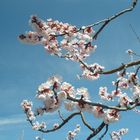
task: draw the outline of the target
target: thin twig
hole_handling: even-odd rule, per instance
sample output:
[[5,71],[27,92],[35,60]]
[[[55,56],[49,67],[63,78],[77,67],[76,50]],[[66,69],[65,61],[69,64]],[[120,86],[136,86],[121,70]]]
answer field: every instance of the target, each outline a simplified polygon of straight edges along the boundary
[[59,109],[58,111],[59,117],[60,117],[63,122],[64,120],[64,119]]
[[96,130],[90,126],[86,121],[84,116],[82,112],[80,113],[82,121],[87,128],[88,128],[93,132]]
[[135,30],[131,24],[130,23],[130,27],[137,39],[140,44],[140,38]]
[[[75,33],[78,32],[87,28],[93,27],[99,25],[103,23],[103,24],[98,30],[93,37],[93,39],[96,39],[99,34],[104,28],[105,26],[109,24],[109,22],[110,22],[120,16],[128,12],[132,11],[135,7],[137,3],[137,0],[132,0],[132,3],[130,7],[123,10],[110,17],[104,19],[96,22],[92,24],[85,26],[84,25],[84,29],[82,27],[75,31]],[[55,37],[62,36],[67,34],[69,33],[62,33],[64,34],[55,35]]]
[[140,66],[136,69],[135,76],[138,74],[140,67]]
[[93,37],[93,39],[96,39],[99,34],[109,23],[110,22],[120,16],[124,14],[125,13],[132,11],[135,7],[137,3],[137,0],[133,1],[135,0],[133,0],[131,6],[129,8],[125,9],[114,15],[108,18],[104,21],[104,23],[95,34]]
[[79,115],[80,115],[80,112],[76,112],[72,114],[65,119],[64,120],[58,127],[51,129],[47,130],[39,129],[38,131],[45,133],[53,132],[59,129],[65,125],[67,122],[68,124],[68,121],[72,119],[74,116]]

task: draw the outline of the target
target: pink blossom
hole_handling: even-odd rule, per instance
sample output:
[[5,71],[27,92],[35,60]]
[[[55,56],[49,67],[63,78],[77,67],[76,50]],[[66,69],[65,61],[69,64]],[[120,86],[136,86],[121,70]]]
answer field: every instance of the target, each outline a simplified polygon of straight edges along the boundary
[[113,110],[109,109],[107,110],[106,110],[104,114],[103,119],[106,124],[112,123],[118,121],[120,119],[120,115],[118,111],[113,109],[111,109]]
[[100,94],[101,99],[108,100],[108,101],[112,100],[113,96],[107,92],[107,87],[100,87],[99,92],[99,96]]
[[84,87],[79,88],[77,89],[77,93],[75,94],[83,96],[84,99],[89,99],[89,96],[88,89]]
[[94,106],[92,112],[94,115],[94,117],[98,118],[102,118],[104,114],[104,111],[102,107],[98,106]]
[[127,97],[129,96],[125,93],[121,95],[119,99],[119,102],[120,106],[128,107],[132,101],[133,100],[129,97]]
[[75,108],[76,103],[75,103],[71,101],[67,102],[64,102],[65,109],[68,111],[73,111]]
[[100,73],[104,68],[104,67],[96,63],[89,65],[85,64],[88,66],[88,70],[87,67],[85,67],[82,63],[81,65],[82,70],[83,68],[83,72],[82,76],[87,79],[94,80],[98,79],[100,77]]
[[69,83],[65,82],[63,82],[61,86],[61,90],[68,94],[69,94],[69,96],[75,97],[75,90],[73,86]]

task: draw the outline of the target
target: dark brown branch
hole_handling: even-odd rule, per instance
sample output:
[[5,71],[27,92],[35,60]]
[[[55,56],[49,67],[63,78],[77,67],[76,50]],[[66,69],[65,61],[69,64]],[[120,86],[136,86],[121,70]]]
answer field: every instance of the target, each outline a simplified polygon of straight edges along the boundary
[[[96,39],[99,34],[104,28],[105,26],[109,24],[109,22],[110,22],[120,16],[128,12],[132,11],[135,7],[137,3],[138,0],[132,0],[132,3],[130,7],[119,12],[112,16],[105,19],[101,20],[89,25],[85,26],[84,29],[82,27],[75,31],[75,33],[85,29],[88,28],[99,25],[103,23],[103,24],[95,34],[93,37],[93,39]],[[67,33],[62,33],[64,34],[55,35],[55,37],[67,35],[65,34],[69,34]]]
[[129,62],[131,63],[124,64],[121,66],[120,66],[117,68],[111,70],[100,72],[100,74],[112,74],[116,72],[120,71],[126,68],[131,67],[137,65],[139,65],[140,64],[140,60],[136,60],[138,61]]
[[125,107],[113,106],[108,106],[103,104],[90,102],[78,99],[73,98],[69,96],[68,95],[67,99],[73,101],[73,102],[77,102],[83,104],[83,105],[86,104],[93,106],[97,106],[101,107],[105,109],[114,109],[118,111],[124,111],[131,110],[137,106],[138,106],[138,103],[135,103],[129,107]]
[[[135,61],[131,62],[130,62],[126,64],[124,64],[114,69],[106,71],[102,71],[98,73],[100,74],[105,74],[103,75],[108,74],[112,74],[125,69],[130,67],[135,66],[140,64],[140,60]],[[93,70],[89,68],[87,64],[83,61],[79,59],[79,62],[87,69],[91,72],[95,72]]]
[[88,128],[93,132],[96,130],[90,126],[86,121],[84,116],[82,112],[80,113],[82,121],[87,128]]
[[74,116],[79,115],[80,115],[80,112],[75,112],[77,113],[74,113],[69,116],[65,119],[64,120],[57,128],[55,128],[47,130],[39,129],[38,131],[45,133],[53,132],[59,129],[65,125],[67,122],[68,124],[68,121],[72,119]]
[[87,140],[89,140],[98,134],[106,125],[103,121],[99,126],[99,127],[95,129],[95,131],[88,136]]
[[104,133],[102,135],[98,140],[102,140],[103,137],[107,134],[108,130],[108,124],[106,124],[106,129]]
[[135,7],[137,3],[137,0],[133,1],[135,0],[133,0],[131,6],[128,8],[123,10],[116,14],[111,17],[107,18],[104,22],[104,23],[95,34],[93,37],[93,39],[96,39],[99,34],[109,23],[110,22],[120,16],[124,14],[125,13],[132,11]]
[[140,65],[136,70],[135,75],[135,77],[138,73],[140,69]]

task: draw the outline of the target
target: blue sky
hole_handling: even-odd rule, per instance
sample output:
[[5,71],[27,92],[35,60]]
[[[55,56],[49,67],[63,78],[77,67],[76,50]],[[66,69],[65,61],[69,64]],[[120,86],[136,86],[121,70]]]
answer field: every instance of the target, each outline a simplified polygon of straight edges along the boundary
[[[110,16],[124,8],[129,6],[131,0],[115,0],[117,1],[110,0],[106,1],[100,0],[10,0],[0,0],[0,29],[1,33],[0,38],[0,107],[1,105],[0,114],[0,140],[19,140],[22,131],[24,130],[24,140],[34,140],[35,136],[41,134],[32,130],[27,122],[20,106],[20,102],[24,99],[29,99],[36,101],[34,98],[36,89],[39,84],[47,80],[49,76],[56,74],[62,75],[65,81],[70,82],[76,87],[85,86],[91,91],[91,95],[93,99],[97,99],[98,89],[101,85],[106,86],[111,86],[111,80],[116,77],[114,75],[101,77],[103,78],[98,81],[76,80],[76,74],[81,72],[78,64],[76,63],[56,58],[47,54],[42,46],[30,46],[26,44],[22,44],[17,38],[18,35],[31,29],[28,23],[29,17],[34,14],[39,16],[40,18],[45,19],[52,18],[52,19],[70,23],[79,27],[92,23]],[[140,10],[140,2],[137,6],[133,12],[126,14],[112,22],[100,35],[95,43],[98,47],[96,53],[91,56],[87,61],[91,63],[97,62],[105,66],[106,69],[117,67],[123,62],[128,62],[129,58],[125,53],[126,50],[130,48],[139,53],[140,53],[140,44],[134,35],[129,25],[132,24],[140,37],[140,20],[139,16]],[[127,113],[122,113],[122,119],[121,121],[110,126],[110,130],[116,130],[122,127],[130,127],[129,133],[123,138],[133,140],[138,136],[140,139],[140,120],[140,116],[132,112]],[[57,137],[62,140],[64,139],[68,130],[73,130],[80,119],[77,117],[61,130],[53,134],[43,135],[47,140],[57,139],[55,138]],[[49,125],[50,123],[58,121],[57,114],[47,116]],[[82,128],[82,133],[78,136],[80,140],[84,140],[87,134],[89,134],[85,128]],[[90,123],[93,119],[93,125],[96,124],[96,120],[90,116]],[[109,139],[108,135],[103,139],[107,140]]]

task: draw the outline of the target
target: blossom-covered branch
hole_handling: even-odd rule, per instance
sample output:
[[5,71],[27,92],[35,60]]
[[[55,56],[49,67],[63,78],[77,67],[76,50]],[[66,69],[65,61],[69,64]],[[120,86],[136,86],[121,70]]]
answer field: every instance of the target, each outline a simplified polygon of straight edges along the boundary
[[110,134],[111,140],[121,140],[121,137],[127,133],[128,133],[128,129],[127,128],[123,128],[117,131],[114,131]]
[[[97,47],[93,42],[97,37],[110,22],[120,16],[124,14],[133,10],[137,4],[137,0],[133,0],[130,7],[123,10],[110,17],[92,24],[78,28],[75,26],[67,23],[63,23],[59,21],[51,19],[45,21],[41,19],[36,16],[31,16],[30,20],[30,24],[33,30],[19,36],[20,40],[27,43],[34,44],[43,45],[49,54],[53,55],[80,63],[80,66],[82,70],[82,74],[77,76],[80,78],[85,78],[89,80],[98,80],[100,77],[100,75],[111,74],[117,73],[117,77],[112,83],[114,90],[111,90],[104,86],[99,87],[98,95],[100,96],[101,100],[100,102],[96,102],[90,98],[90,95],[88,89],[84,87],[76,88],[70,83],[63,81],[62,76],[55,75],[51,77],[45,82],[40,85],[37,90],[36,98],[42,101],[42,106],[38,108],[34,111],[32,109],[33,103],[27,100],[23,100],[21,104],[28,121],[31,125],[33,130],[36,130],[45,133],[53,132],[60,129],[67,124],[70,120],[76,116],[80,116],[81,120],[86,127],[92,132],[87,138],[87,140],[91,139],[101,132],[105,128],[105,132],[98,138],[101,140],[107,133],[109,124],[120,120],[121,112],[123,111],[134,110],[137,112],[139,111],[135,108],[140,106],[140,82],[138,73],[140,68],[140,60],[130,62],[122,65],[114,69],[106,71],[105,67],[95,62],[91,64],[86,64],[85,59],[92,54],[90,53],[95,52]],[[56,112],[57,111],[62,123],[55,123],[51,129],[47,129],[46,122],[41,122],[36,121],[36,118],[48,113]],[[91,122],[90,124],[85,120],[84,112],[89,113],[96,118],[100,119],[102,123],[96,128],[93,128]],[[67,140],[73,140],[79,132],[81,127],[78,124],[73,131],[69,131],[67,135]],[[111,139],[118,137],[122,135],[127,131],[123,130],[116,132],[111,133]],[[66,118],[62,116],[60,112],[61,108],[70,113]],[[126,69],[134,66],[139,66],[130,72]],[[96,32],[92,27],[97,25],[101,25]],[[135,54],[132,50],[128,50],[129,55]],[[107,105],[102,103],[102,100],[108,101]],[[116,102],[115,105],[110,104],[109,102],[114,102],[112,101]],[[131,92],[131,95],[127,94],[128,91]]]
[[59,129],[65,125],[67,122],[68,124],[68,121],[72,119],[74,116],[79,115],[80,115],[80,112],[76,112],[72,114],[65,119],[64,118],[63,122],[56,127],[52,129],[46,130],[39,129],[39,131],[44,132],[42,133],[47,133],[55,131]]
[[73,102],[77,102],[81,104],[86,105],[87,104],[92,106],[96,106],[106,109],[114,109],[120,111],[124,111],[131,110],[137,106],[139,106],[140,104],[138,103],[135,104],[135,103],[131,106],[130,107],[126,107],[114,106],[110,106],[99,103],[90,102],[78,99],[73,98],[69,96],[68,95],[67,99],[73,101]]

